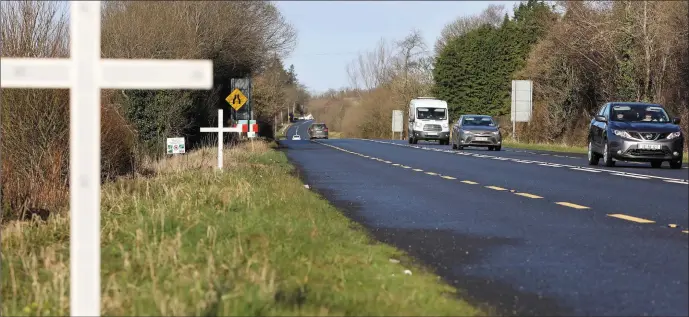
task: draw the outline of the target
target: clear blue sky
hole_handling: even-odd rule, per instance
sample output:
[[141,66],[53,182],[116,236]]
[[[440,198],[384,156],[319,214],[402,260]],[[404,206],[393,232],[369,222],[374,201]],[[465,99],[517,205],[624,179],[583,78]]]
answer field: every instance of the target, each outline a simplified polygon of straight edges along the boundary
[[293,63],[300,81],[312,91],[323,92],[330,88],[337,89],[349,86],[345,65],[357,57],[357,53],[373,49],[381,38],[388,40],[401,40],[414,29],[418,29],[424,37],[428,49],[432,51],[435,41],[444,26],[460,16],[477,14],[492,3],[504,4],[510,15],[516,1],[275,1],[282,13],[298,30],[298,43],[294,51],[285,62],[286,67]]

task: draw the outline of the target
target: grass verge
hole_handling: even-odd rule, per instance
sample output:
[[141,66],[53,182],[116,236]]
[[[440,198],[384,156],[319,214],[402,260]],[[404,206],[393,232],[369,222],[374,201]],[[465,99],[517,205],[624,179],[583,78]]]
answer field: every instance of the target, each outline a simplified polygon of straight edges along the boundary
[[[583,154],[587,154],[587,148],[582,146],[570,146],[562,144],[555,144],[533,143],[525,143],[517,142],[513,140],[504,140],[503,146],[508,147],[521,149],[534,150],[546,151],[568,153]],[[684,152],[683,158],[683,162],[687,163],[689,160],[689,152]]]
[[[225,172],[214,172],[216,150],[206,149],[151,164],[156,173],[155,177],[121,180],[104,186],[102,193],[102,309],[103,315],[283,315],[476,315],[485,313],[457,297],[456,290],[440,282],[438,277],[406,262],[401,252],[390,246],[373,242],[363,230],[291,175],[293,168],[282,153],[274,150],[265,142],[253,141],[225,151]],[[47,222],[11,222],[2,227],[2,315],[66,315],[69,311],[69,220],[65,217],[53,214]],[[391,263],[390,258],[402,259],[402,263]],[[409,268],[414,275],[403,274]]]

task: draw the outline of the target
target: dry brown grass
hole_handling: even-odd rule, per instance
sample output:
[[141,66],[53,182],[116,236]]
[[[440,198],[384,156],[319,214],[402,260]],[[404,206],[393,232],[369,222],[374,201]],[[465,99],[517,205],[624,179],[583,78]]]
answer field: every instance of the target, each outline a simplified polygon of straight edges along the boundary
[[[456,290],[439,282],[437,277],[414,265],[394,248],[373,242],[350,221],[291,175],[292,169],[283,153],[272,150],[269,144],[256,140],[225,151],[225,169],[221,172],[214,171],[215,149],[205,149],[146,164],[158,173],[155,177],[123,179],[105,185],[102,190],[101,269],[103,315],[236,315],[240,316],[277,315],[476,315],[482,312],[452,295]],[[62,215],[55,215],[46,222],[10,222],[3,225],[0,286],[4,295],[1,315],[67,315],[69,311],[69,221]],[[401,264],[389,263],[391,257],[403,260]],[[408,268],[414,272],[413,277],[401,273]]]

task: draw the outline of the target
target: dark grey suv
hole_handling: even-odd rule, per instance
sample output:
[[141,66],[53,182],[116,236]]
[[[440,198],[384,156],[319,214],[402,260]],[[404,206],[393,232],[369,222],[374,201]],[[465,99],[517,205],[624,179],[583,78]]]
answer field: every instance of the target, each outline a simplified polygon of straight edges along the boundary
[[591,122],[588,137],[588,161],[590,165],[597,165],[601,157],[606,166],[611,167],[615,165],[615,160],[624,161],[650,162],[653,168],[659,168],[664,161],[668,161],[672,169],[681,169],[684,143],[684,138],[679,125],[679,118],[670,119],[664,107],[658,104],[631,102],[611,102],[603,105]]

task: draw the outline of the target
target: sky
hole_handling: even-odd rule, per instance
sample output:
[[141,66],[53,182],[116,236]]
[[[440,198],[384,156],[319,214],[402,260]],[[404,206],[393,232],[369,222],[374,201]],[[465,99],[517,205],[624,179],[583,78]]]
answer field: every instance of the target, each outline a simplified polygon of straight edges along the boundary
[[330,88],[337,89],[350,86],[345,66],[357,57],[358,53],[373,50],[381,38],[392,41],[401,40],[414,29],[420,30],[428,49],[432,52],[436,40],[444,26],[461,16],[478,14],[490,4],[503,4],[511,15],[513,6],[520,1],[277,1],[276,4],[284,16],[296,28],[298,35],[296,48],[285,61],[286,68],[293,64],[300,82],[308,87],[311,92],[322,93]]

